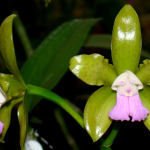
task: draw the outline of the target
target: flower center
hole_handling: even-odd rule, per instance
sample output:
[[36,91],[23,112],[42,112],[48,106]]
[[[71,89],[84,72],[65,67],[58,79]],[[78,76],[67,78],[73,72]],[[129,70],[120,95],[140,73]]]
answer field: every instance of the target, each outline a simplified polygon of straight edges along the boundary
[[131,83],[130,82],[128,77],[127,80],[125,84],[123,85],[118,86],[117,90],[118,94],[123,95],[127,97],[130,97],[138,93],[138,89],[136,85]]

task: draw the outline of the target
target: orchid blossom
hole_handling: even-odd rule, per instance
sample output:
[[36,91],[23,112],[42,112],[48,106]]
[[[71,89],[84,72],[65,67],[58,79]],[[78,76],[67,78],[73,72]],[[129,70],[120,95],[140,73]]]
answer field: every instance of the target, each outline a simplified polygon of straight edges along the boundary
[[124,121],[125,120],[129,121],[130,120],[129,116],[133,117],[132,118],[132,122],[134,121],[138,121],[145,120],[146,117],[149,112],[143,105],[139,96],[138,90],[139,90],[143,89],[143,85],[140,81],[136,76],[136,75],[132,73],[133,72],[127,70],[116,78],[112,85],[111,89],[117,91],[117,102],[115,106],[109,113],[109,115],[111,119]]
[[141,48],[141,33],[139,19],[135,11],[131,5],[125,5],[118,14],[115,20],[113,30],[112,37],[112,41],[111,48],[113,65],[109,64],[107,59],[104,59],[103,55],[95,54],[87,55],[83,54],[83,55],[74,56],[70,61],[70,69],[75,75],[86,83],[91,85],[104,86],[100,88],[91,95],[86,104],[84,111],[84,121],[85,127],[87,131],[93,140],[96,141],[106,132],[113,120],[129,121],[131,116],[132,121],[143,121],[147,128],[150,130],[150,117],[149,113],[150,109],[150,87],[146,86],[150,84],[150,61],[146,60],[138,67],[140,58]]
[[27,120],[28,116],[27,111],[27,106],[25,97],[26,95],[27,87],[21,75],[17,65],[14,48],[12,31],[12,27],[13,19],[17,16],[15,15],[10,15],[2,22],[0,30],[0,52],[3,60],[7,67],[10,71],[13,74],[6,74],[0,73],[0,135],[0,142],[4,142],[4,138],[9,127],[11,118],[11,111],[14,106],[18,103],[19,104],[18,111],[18,116],[20,127],[20,145],[22,150],[24,150],[24,143],[26,135],[27,127]]

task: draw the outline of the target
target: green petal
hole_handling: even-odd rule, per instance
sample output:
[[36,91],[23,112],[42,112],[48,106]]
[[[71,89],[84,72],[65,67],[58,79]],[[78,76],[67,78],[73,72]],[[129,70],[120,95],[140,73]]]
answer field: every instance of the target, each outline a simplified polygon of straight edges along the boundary
[[25,94],[24,99],[20,104],[18,110],[18,116],[20,127],[20,145],[22,150],[25,150],[25,146],[24,148],[26,135],[27,132],[28,118],[27,103],[27,98]]
[[103,58],[105,57],[98,54],[94,54],[88,55],[82,54],[84,55],[80,55],[73,57],[70,61],[70,69],[75,75],[86,83],[92,85],[99,85],[99,86],[104,84],[107,85],[112,85],[113,81],[116,79],[117,75],[113,68],[114,67],[110,64],[108,64],[108,60]]
[[95,141],[96,141],[106,132],[110,125],[112,121],[109,117],[108,115],[109,111],[113,108],[116,102],[116,92],[112,91],[110,87],[108,87],[104,86],[92,94],[87,103],[85,107],[84,114],[84,121],[86,129],[89,134],[95,143]]
[[115,70],[116,70],[118,74],[120,74],[124,72],[125,70],[129,70],[133,72],[137,69],[139,62],[141,51],[141,33],[139,19],[134,9],[129,5],[125,5],[121,10],[117,16],[114,24],[112,38],[112,58]]
[[23,96],[25,93],[26,88],[14,75],[4,74],[0,73],[0,85],[7,96],[7,101],[11,99]]
[[0,134],[0,142],[4,142],[4,138],[10,124],[11,117],[11,113],[12,109],[13,108],[15,104],[20,103],[18,102],[22,101],[23,98],[21,96],[20,98],[14,99],[8,102],[4,105],[2,107],[0,110],[0,120],[3,124],[4,122],[4,126],[2,134]]
[[[147,110],[148,108],[149,113],[150,111],[150,87],[146,86],[147,87],[143,87],[145,88],[139,92],[141,100],[143,104],[146,108]],[[143,121],[146,127],[150,130],[150,113],[149,114],[146,119]]]
[[5,19],[1,25],[0,32],[0,51],[6,65],[13,75],[14,75],[23,83],[24,83],[23,79],[18,68],[15,55],[13,40],[12,29],[12,23],[15,16],[16,18],[16,15],[11,15],[9,16]]
[[139,79],[144,85],[150,85],[150,60],[144,60],[142,65],[141,63],[140,66],[137,70],[135,74],[136,74],[136,75]]

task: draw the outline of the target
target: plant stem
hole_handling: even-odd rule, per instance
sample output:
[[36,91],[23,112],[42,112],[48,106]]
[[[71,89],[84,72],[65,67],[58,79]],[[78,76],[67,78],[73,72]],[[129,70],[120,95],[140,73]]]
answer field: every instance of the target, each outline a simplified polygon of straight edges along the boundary
[[104,141],[105,140],[101,138],[100,140],[102,144],[100,145],[100,149],[103,150],[112,150],[110,149],[112,148],[103,146]]
[[28,89],[28,94],[32,94],[36,95],[41,96],[44,98],[48,99],[48,100],[53,102],[60,106],[61,107],[71,115],[79,124],[83,129],[84,127],[84,123],[83,119],[69,104],[62,98],[56,94],[51,91],[47,90],[43,88],[31,85],[27,85]]
[[106,147],[110,147],[112,144],[117,135],[120,128],[121,122],[122,121],[115,121],[114,126],[110,134],[107,139],[103,142],[102,141],[102,145],[100,146]]

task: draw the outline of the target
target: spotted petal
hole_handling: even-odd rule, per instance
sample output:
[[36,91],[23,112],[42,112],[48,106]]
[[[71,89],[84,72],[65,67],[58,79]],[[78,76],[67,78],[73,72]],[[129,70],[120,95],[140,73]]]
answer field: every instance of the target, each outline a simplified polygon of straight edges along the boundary
[[87,55],[83,54],[84,55],[80,55],[73,57],[70,61],[70,69],[75,75],[86,83],[92,85],[97,85],[99,86],[104,84],[107,85],[111,85],[117,76],[116,72],[114,70],[112,65],[108,64],[108,60],[103,57],[102,55],[96,54]]
[[87,103],[85,107],[84,114],[84,119],[85,127],[87,131],[95,143],[95,141],[96,141],[106,132],[110,125],[112,121],[109,117],[108,114],[111,109],[115,106],[116,100],[116,92],[112,91],[110,87],[104,86],[92,94]]

